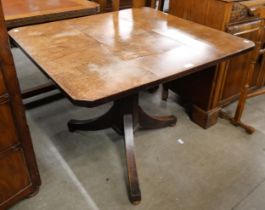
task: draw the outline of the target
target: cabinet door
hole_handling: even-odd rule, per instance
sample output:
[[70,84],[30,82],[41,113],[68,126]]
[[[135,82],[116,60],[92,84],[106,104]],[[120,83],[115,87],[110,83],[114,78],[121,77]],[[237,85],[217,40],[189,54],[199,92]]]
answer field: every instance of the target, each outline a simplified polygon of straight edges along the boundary
[[[227,32],[253,41],[256,43],[256,50],[242,56],[232,59],[229,64],[224,82],[223,90],[222,94],[221,103],[222,105],[230,102],[238,97],[241,89],[246,79],[246,73],[251,67],[251,63],[256,62],[258,58],[255,52],[257,52],[260,48],[261,30],[261,26],[262,22],[260,19],[255,21],[249,22],[241,24],[233,25],[229,26]],[[253,82],[252,85],[253,88]]]
[[[6,85],[7,81],[4,76],[3,69],[0,65],[0,137],[0,209],[5,209],[27,196],[33,193],[38,188],[40,181],[36,165],[30,137],[25,120],[24,111],[20,104],[15,103],[16,101],[12,99],[14,96],[15,92],[16,98],[21,100],[18,88],[10,90]],[[11,75],[6,75],[10,78],[9,82],[12,82],[12,86],[17,83],[16,77],[9,77]],[[22,114],[23,118],[19,120],[19,115]],[[20,108],[19,114],[15,112]],[[9,93],[13,95],[11,99]],[[1,56],[0,58],[0,64],[2,61]],[[11,73],[9,71],[4,73]]]
[[26,120],[24,107],[23,106],[18,82],[13,60],[8,41],[8,37],[2,10],[1,0],[0,1],[0,209],[4,210],[24,198],[35,192],[38,188],[40,184],[40,180],[30,135]]

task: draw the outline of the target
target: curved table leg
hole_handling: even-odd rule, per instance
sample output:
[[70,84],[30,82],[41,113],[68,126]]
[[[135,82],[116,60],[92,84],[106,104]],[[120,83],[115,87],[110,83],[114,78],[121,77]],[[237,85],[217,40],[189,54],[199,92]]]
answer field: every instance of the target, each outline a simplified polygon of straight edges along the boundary
[[130,201],[134,204],[140,203],[141,199],[141,193],[138,179],[135,156],[134,149],[134,137],[133,132],[135,127],[139,125],[143,128],[149,128],[147,129],[157,128],[161,128],[175,125],[177,121],[176,117],[172,116],[158,117],[152,117],[145,113],[139,105],[138,100],[138,94],[132,95],[119,100],[115,101],[113,106],[106,114],[96,119],[79,121],[81,120],[73,120],[69,121],[68,126],[70,131],[81,130],[88,130],[92,131],[104,129],[108,128],[112,128],[120,134],[124,135],[125,148],[127,164],[128,185],[128,189]]
[[112,126],[113,114],[116,113],[112,111],[115,109],[113,105],[112,107],[108,112],[101,116],[97,118],[88,120],[70,120],[68,123],[68,128],[70,132],[73,132],[77,130],[93,131],[105,129],[109,128]]
[[123,116],[124,128],[124,136],[125,148],[127,165],[128,185],[129,197],[131,202],[136,205],[136,204],[140,203],[141,199],[141,192],[140,190],[138,178],[136,164],[134,149],[134,144],[133,123],[133,117],[131,114],[127,114]]
[[172,115],[168,116],[164,116],[158,117],[151,116],[144,112],[142,108],[140,107],[138,108],[139,118],[139,123],[141,128],[150,129],[164,128],[165,127],[172,126],[176,125],[177,119],[176,117]]

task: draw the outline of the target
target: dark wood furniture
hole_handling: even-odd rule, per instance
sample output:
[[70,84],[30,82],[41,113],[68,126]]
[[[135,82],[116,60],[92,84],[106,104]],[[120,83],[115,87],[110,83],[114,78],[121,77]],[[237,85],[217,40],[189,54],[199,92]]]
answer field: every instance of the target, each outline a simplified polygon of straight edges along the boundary
[[[263,18],[258,14],[254,14],[252,9],[246,5],[250,2],[257,8],[263,0],[251,0],[247,1],[229,0],[203,0],[199,1],[187,0],[171,0],[169,13],[177,16],[183,18],[220,30],[254,41],[256,45],[255,52],[238,57],[226,63],[221,64],[215,69],[211,69],[182,79],[175,83],[170,84],[165,88],[169,88],[180,95],[184,104],[186,104],[191,108],[190,112],[192,120],[204,128],[208,128],[217,122],[220,110],[219,107],[227,105],[239,98],[239,95],[247,79],[247,73],[250,72],[251,81],[249,82],[250,90],[257,89],[263,87],[265,83],[264,48],[265,39],[263,34]],[[199,87],[194,91],[194,86]],[[165,92],[164,98],[167,97]]]
[[0,2],[0,79],[0,135],[1,133],[0,142],[0,209],[6,209],[22,199],[31,195],[37,191],[40,185],[40,178],[31,141],[31,139],[25,116],[25,111],[22,102],[17,78],[13,60],[9,46],[8,40],[8,36],[3,15],[1,1]]
[[[223,111],[220,113],[220,117],[227,119],[235,126],[239,126],[245,129],[246,132],[250,134],[254,133],[256,129],[249,125],[241,121],[241,120],[246,103],[247,99],[250,98],[265,94],[265,88],[258,89],[254,90],[251,90],[250,87],[252,83],[254,74],[252,72],[256,70],[254,65],[253,67],[248,69],[244,86],[241,91],[239,101],[234,116],[231,116],[227,113]],[[248,1],[241,3],[244,5],[251,11],[251,14],[258,16],[264,20],[265,16],[265,0],[261,0],[257,1]],[[263,76],[258,77],[260,85],[265,83],[265,75],[261,75]],[[255,53],[259,54],[263,54],[264,53],[264,49],[259,50]],[[263,41],[265,40],[264,34],[265,36],[264,30],[262,35],[261,33],[262,42]],[[262,66],[260,68],[264,69],[264,62],[262,62]]]
[[134,151],[134,143],[133,132],[137,127],[148,128],[160,128],[173,125],[177,122],[175,116],[159,117],[151,117],[142,110],[138,103],[138,95],[139,91],[197,72],[238,55],[245,53],[254,48],[254,44],[247,40],[194,23],[145,7],[145,8],[130,9],[75,19],[19,28],[11,30],[9,34],[14,43],[22,49],[28,56],[48,77],[52,79],[74,104],[87,107],[93,107],[107,102],[114,101],[112,108],[105,114],[97,119],[80,121],[75,119],[68,122],[69,131],[82,130],[97,130],[111,127],[120,134],[124,135],[127,165],[129,197],[133,204],[141,201],[141,194],[138,181]]

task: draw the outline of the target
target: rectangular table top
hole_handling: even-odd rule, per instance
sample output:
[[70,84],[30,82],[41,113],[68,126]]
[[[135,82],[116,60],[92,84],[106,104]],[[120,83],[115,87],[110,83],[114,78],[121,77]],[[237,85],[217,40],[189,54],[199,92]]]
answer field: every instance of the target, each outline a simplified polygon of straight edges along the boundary
[[118,12],[108,13],[32,26],[23,27],[11,30],[9,34],[13,40],[73,101],[81,105],[92,106],[119,98],[142,89],[154,86],[164,82],[170,81],[218,63],[234,56],[241,54],[255,47],[253,42],[170,15],[148,8],[122,10]]
[[51,21],[59,20],[68,18],[79,17],[87,15],[96,14],[99,10],[99,6],[97,3],[86,0],[2,0],[3,8],[6,22],[8,28],[12,28],[32,24],[41,23]]

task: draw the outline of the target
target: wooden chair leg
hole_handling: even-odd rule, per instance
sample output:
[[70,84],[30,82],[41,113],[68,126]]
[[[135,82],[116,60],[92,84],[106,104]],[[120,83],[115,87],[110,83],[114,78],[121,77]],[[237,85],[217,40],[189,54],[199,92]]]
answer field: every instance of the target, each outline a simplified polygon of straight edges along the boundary
[[125,148],[127,165],[128,185],[129,197],[131,202],[135,205],[139,204],[141,200],[141,193],[139,185],[138,175],[137,172],[135,156],[134,149],[134,144],[133,123],[133,118],[132,114],[126,114],[123,119],[124,127],[124,136]]
[[[260,53],[260,50],[254,50],[251,55],[252,59],[253,59],[250,64],[249,68],[246,73],[244,85],[240,93],[240,98],[237,107],[234,117],[230,117],[227,113],[223,112],[220,113],[220,117],[224,118],[230,121],[233,125],[242,127],[247,133],[251,134],[255,132],[255,129],[252,127],[248,125],[241,122],[242,115],[244,110],[247,98],[249,98],[249,85],[250,81],[252,81],[253,74],[257,60],[254,58],[257,58],[259,53]],[[260,32],[259,36],[262,36],[262,33]],[[256,47],[256,49],[259,49],[260,45],[259,47]]]
[[234,121],[235,123],[240,122],[245,106],[246,101],[248,93],[249,87],[249,85],[245,85],[243,91],[241,91],[240,97],[237,107],[236,112],[234,117]]
[[241,122],[241,118],[245,107],[246,101],[248,97],[248,95],[249,85],[245,85],[243,90],[241,92],[240,98],[237,107],[236,112],[234,116],[234,117],[229,116],[226,112],[222,111],[221,111],[219,116],[222,118],[227,120],[231,122],[230,123],[236,126],[239,126],[243,128],[249,134],[253,134],[255,131],[256,130],[252,127],[248,125]]
[[223,111],[220,111],[220,113],[219,117],[227,120],[232,124],[236,126],[238,126],[244,129],[245,129],[245,131],[249,134],[253,134],[255,132],[255,128],[252,127],[248,125],[243,123],[240,121],[235,122],[233,117],[232,117],[227,113]]

